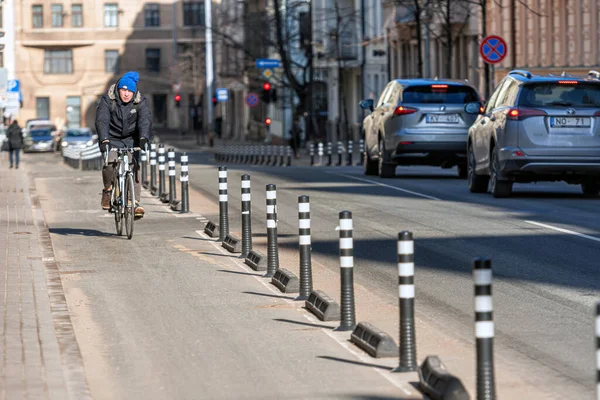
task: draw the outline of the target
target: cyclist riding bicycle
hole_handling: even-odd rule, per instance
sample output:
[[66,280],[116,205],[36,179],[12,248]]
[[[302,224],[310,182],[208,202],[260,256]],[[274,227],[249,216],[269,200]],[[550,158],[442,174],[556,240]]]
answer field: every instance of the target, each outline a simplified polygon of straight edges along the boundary
[[[139,73],[131,71],[126,73],[114,84],[109,88],[107,93],[102,96],[96,111],[95,125],[101,149],[105,154],[112,148],[125,148],[138,147],[145,149],[151,139],[152,125],[152,114],[146,98],[137,89],[137,84],[139,80]],[[110,210],[111,193],[114,175],[116,153],[110,152],[107,165],[103,167],[102,173],[104,188],[102,194],[101,206],[105,210]],[[139,218],[143,217],[145,210],[139,203],[141,192],[141,184],[139,174],[139,151],[133,155],[134,174],[135,178],[134,190],[136,202],[135,217]]]

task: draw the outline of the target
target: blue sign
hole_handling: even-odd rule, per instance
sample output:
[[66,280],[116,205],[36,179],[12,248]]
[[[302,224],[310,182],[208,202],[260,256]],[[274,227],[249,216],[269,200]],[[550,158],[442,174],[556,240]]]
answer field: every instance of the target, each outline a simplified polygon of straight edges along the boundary
[[10,80],[8,81],[7,90],[9,92],[20,92],[20,81],[18,80]]
[[485,62],[492,64],[500,63],[506,56],[507,52],[507,45],[503,38],[495,35],[491,35],[484,38],[480,46],[480,53]]
[[216,88],[216,93],[217,101],[222,102],[228,101],[229,93],[227,88],[218,88],[217,90]]
[[280,66],[280,60],[274,59],[257,59],[256,62],[256,67],[259,68],[279,68]]
[[254,93],[250,93],[246,96],[245,100],[246,104],[251,107],[255,107],[258,104],[259,100],[258,96]]

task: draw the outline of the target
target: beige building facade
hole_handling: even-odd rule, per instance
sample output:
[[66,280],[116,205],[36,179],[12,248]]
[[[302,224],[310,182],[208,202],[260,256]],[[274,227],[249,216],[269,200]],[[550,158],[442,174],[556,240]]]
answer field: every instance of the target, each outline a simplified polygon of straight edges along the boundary
[[[180,53],[188,54],[191,48],[204,47],[204,0],[176,2],[165,0],[140,1],[136,0],[23,0],[15,7],[16,53],[16,78],[20,80],[23,97],[23,105],[19,113],[21,121],[38,117],[48,117],[61,126],[84,126],[93,127],[97,100],[124,73],[131,70],[141,73],[138,88],[147,98],[153,111],[155,127],[187,129],[191,123],[191,109],[198,102],[191,96],[199,90],[190,86],[203,84],[186,78],[185,62],[179,57]],[[175,90],[182,94],[179,108],[175,103]],[[192,61],[200,63],[199,52]],[[181,83],[181,88],[174,87],[174,83]]]
[[[515,29],[516,33],[516,67],[529,70],[533,73],[560,73],[564,70],[568,73],[585,74],[590,70],[600,67],[600,0],[524,0],[522,4],[517,1]],[[499,0],[489,2],[488,16],[488,32],[502,36],[509,45],[509,53],[507,58],[495,68],[497,83],[512,66],[510,53],[511,39],[511,15],[508,0]]]

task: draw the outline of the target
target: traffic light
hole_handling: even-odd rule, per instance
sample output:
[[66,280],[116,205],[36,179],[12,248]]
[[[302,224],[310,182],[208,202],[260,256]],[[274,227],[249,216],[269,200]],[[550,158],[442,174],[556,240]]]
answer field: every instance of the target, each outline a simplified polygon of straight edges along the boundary
[[216,94],[217,93],[213,94],[212,99],[212,104],[215,105],[217,104],[217,98]]
[[265,120],[265,124],[268,126],[270,125],[272,121],[270,117],[269,119],[268,116]]
[[271,102],[271,85],[269,82],[265,82],[263,85],[263,89],[262,93],[261,98],[262,101],[267,104]]
[[180,106],[181,99],[181,95],[178,93],[177,93],[174,98],[176,107],[179,108]]

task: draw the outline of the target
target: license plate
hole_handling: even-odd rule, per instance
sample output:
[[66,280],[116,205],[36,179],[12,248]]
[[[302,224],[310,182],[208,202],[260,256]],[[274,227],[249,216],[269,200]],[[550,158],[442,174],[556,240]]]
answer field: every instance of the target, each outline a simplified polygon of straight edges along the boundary
[[459,122],[459,116],[455,114],[430,114],[426,115],[426,123],[454,123],[454,124]]
[[550,117],[550,123],[551,127],[560,128],[568,128],[573,127],[582,128],[591,127],[591,118],[587,117]]

